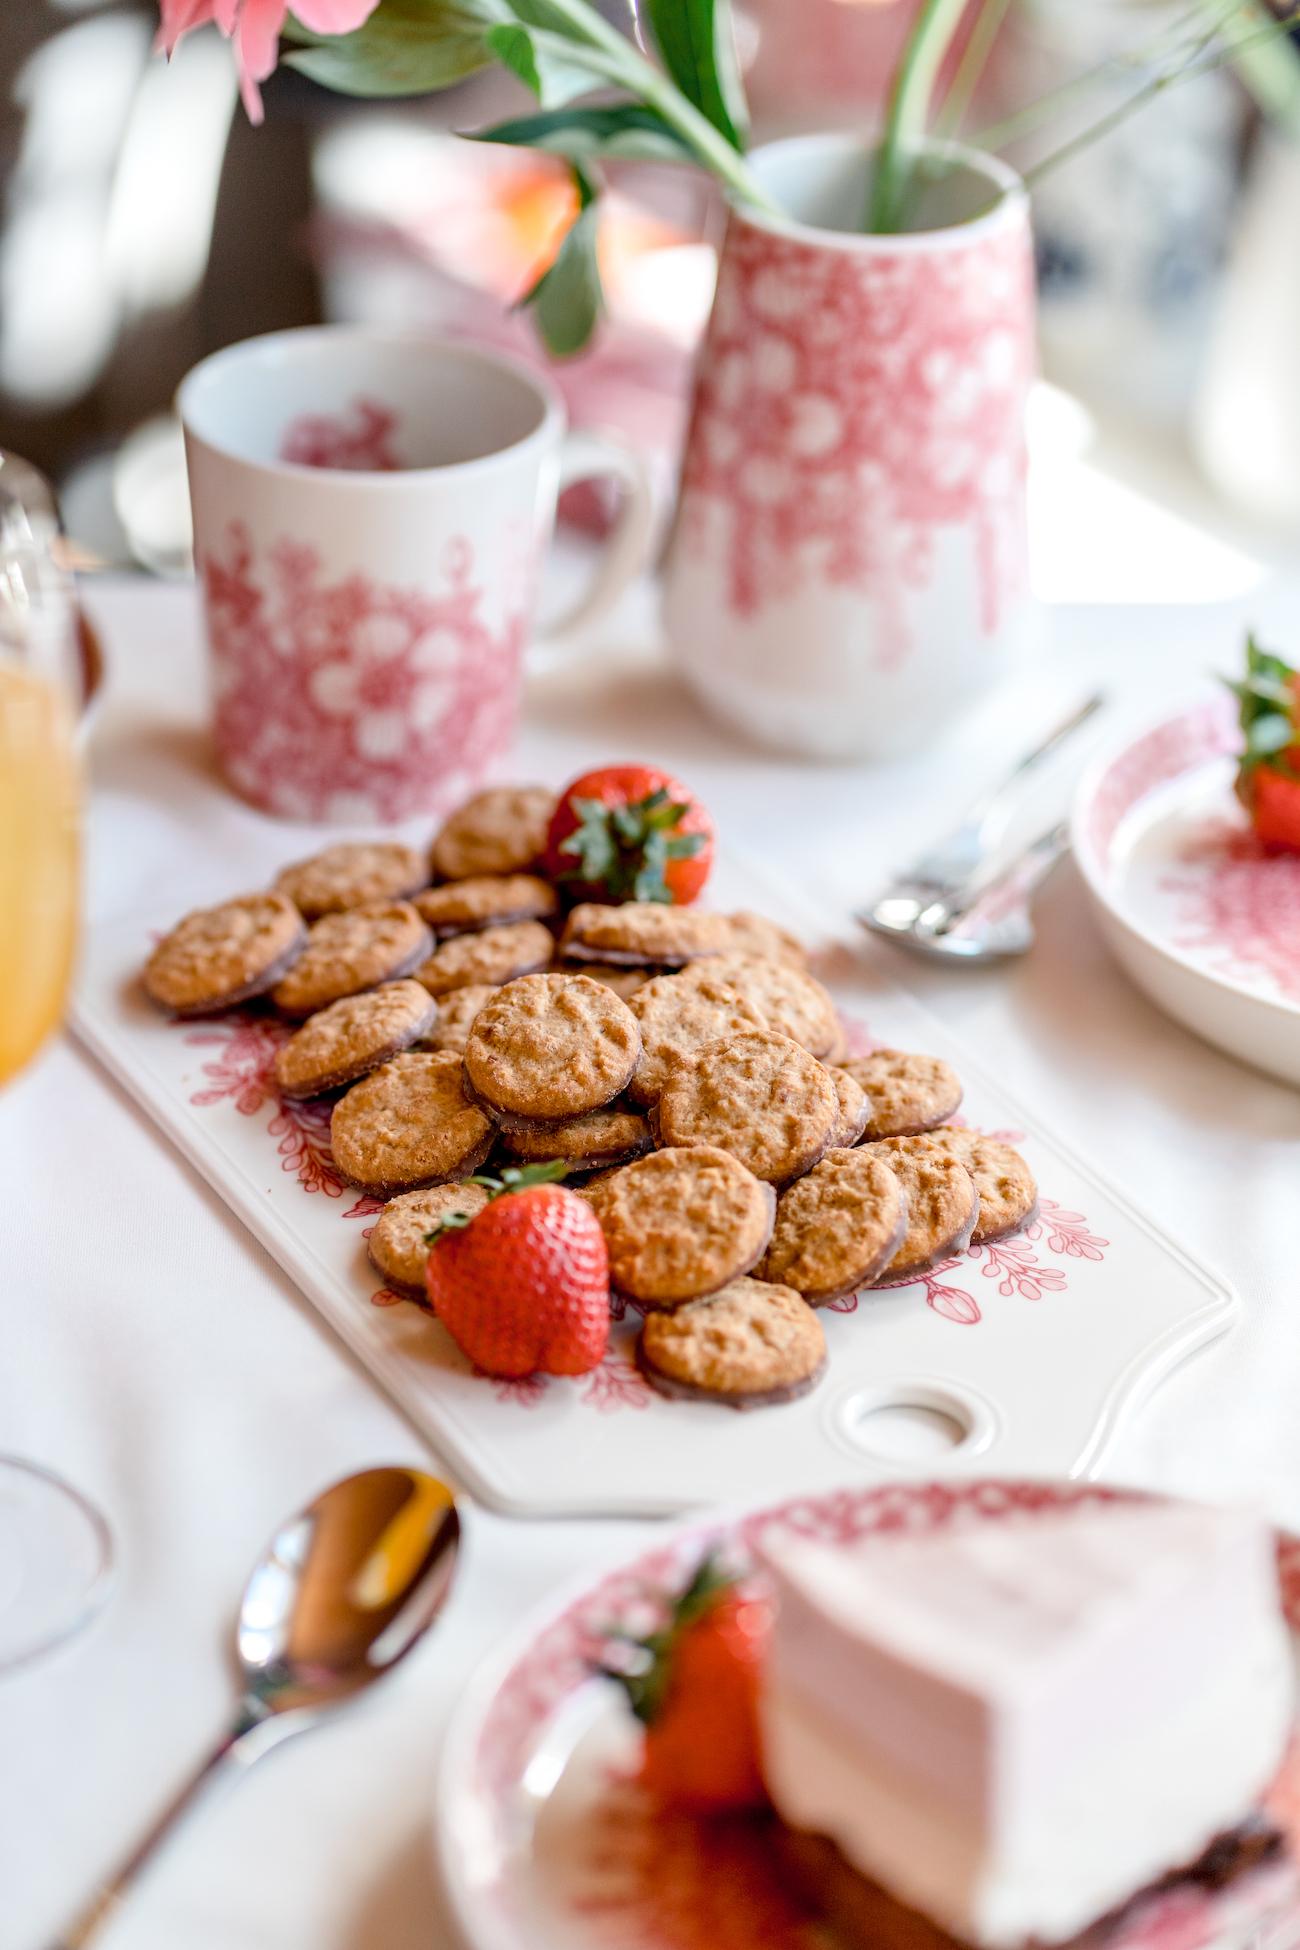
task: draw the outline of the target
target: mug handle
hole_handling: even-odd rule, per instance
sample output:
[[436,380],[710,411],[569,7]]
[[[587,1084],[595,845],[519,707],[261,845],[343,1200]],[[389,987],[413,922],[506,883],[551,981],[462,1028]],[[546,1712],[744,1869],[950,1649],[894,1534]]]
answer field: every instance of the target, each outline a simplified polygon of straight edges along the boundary
[[649,472],[642,458],[628,446],[603,434],[572,432],[566,438],[560,456],[557,495],[575,482],[597,476],[612,476],[623,489],[623,502],[586,590],[555,619],[540,629],[529,652],[530,660],[544,669],[586,653],[591,647],[577,642],[583,632],[609,612],[628,585],[648,566],[655,520],[654,498]]

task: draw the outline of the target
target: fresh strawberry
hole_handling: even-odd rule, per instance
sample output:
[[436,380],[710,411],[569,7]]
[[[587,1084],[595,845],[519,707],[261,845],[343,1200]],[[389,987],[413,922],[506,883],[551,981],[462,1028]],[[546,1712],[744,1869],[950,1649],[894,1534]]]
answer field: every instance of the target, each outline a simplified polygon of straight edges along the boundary
[[1248,811],[1259,840],[1275,848],[1300,851],[1300,673],[1281,658],[1262,649],[1252,634],[1247,638],[1245,678],[1230,685],[1240,704],[1240,719],[1246,742],[1237,773],[1237,792]]
[[453,1213],[427,1238],[430,1248],[426,1278],[430,1304],[459,1347],[482,1372],[507,1379],[540,1372],[561,1375],[583,1374],[599,1366],[608,1345],[610,1298],[607,1251],[602,1231],[587,1202],[554,1181],[565,1175],[562,1163],[503,1170],[500,1178],[475,1177],[471,1182],[487,1187],[490,1201],[472,1218]]
[[707,880],[713,859],[714,831],[708,812],[689,790],[664,771],[641,765],[610,766],[580,776],[561,793],[551,820],[545,854],[545,867],[575,901],[623,902],[629,900],[687,904],[696,899]]
[[610,1672],[626,1690],[634,1710],[646,1726],[641,1780],[664,1803],[703,1812],[724,1812],[764,1806],[768,1801],[760,1769],[758,1693],[772,1625],[768,1603],[744,1591],[708,1557],[676,1602],[665,1630],[621,1646],[620,1670]]

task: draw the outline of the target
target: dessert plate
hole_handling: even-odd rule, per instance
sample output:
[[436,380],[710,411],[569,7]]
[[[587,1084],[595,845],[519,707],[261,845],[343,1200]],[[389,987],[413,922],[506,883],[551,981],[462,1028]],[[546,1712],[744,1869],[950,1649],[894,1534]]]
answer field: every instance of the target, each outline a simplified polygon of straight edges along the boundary
[[1073,816],[1073,848],[1105,936],[1123,967],[1156,1004],[1206,1040],[1286,1082],[1300,1085],[1300,856],[1268,851],[1256,841],[1232,787],[1241,737],[1231,699],[1212,698],[1142,732],[1101,757],[1080,784]]
[[[1028,1518],[1068,1502],[1128,1499],[1136,1493],[1092,1485],[988,1480],[843,1489],[676,1531],[667,1541],[528,1622],[471,1683],[448,1728],[437,1784],[434,1833],[441,1874],[459,1923],[474,1950],[774,1950],[812,1950],[817,1940],[774,1876],[759,1827],[736,1822],[710,1829],[688,1817],[655,1815],[628,1780],[641,1737],[618,1688],[591,1675],[612,1627],[641,1634],[662,1620],[654,1594],[679,1589],[706,1548],[720,1549],[741,1568],[755,1539],[798,1536],[840,1546],[883,1532],[933,1530],[958,1522]],[[1250,1938],[1264,1950],[1292,1945],[1300,1928],[1296,1873],[1287,1865],[1262,1871],[1215,1894],[1185,1885],[1142,1903],[1105,1942],[1105,1950],[1228,1950]],[[1300,1772],[1293,1756],[1269,1803],[1300,1849]],[[1294,1630],[1300,1623],[1300,1539],[1278,1538],[1284,1609]]]
[[[804,1399],[746,1414],[710,1404],[669,1401],[649,1390],[631,1359],[638,1316],[617,1322],[606,1362],[589,1377],[498,1382],[474,1373],[442,1329],[410,1302],[394,1304],[367,1263],[364,1238],[381,1206],[341,1183],[329,1153],[329,1104],[279,1101],[270,1072],[284,1028],[264,1013],[177,1024],[160,1017],[139,994],[138,971],[154,932],[171,924],[186,898],[91,932],[73,1022],[79,1034],[269,1250],[402,1408],[468,1490],[498,1508],[519,1514],[655,1514],[825,1488],[856,1468],[860,1480],[879,1481],[898,1468],[898,1407],[913,1421],[903,1434],[956,1440],[929,1464],[944,1470],[1065,1475],[1092,1473],[1122,1419],[1181,1358],[1229,1325],[1236,1298],[987,1076],[918,1003],[883,979],[867,950],[837,943],[826,916],[731,854],[717,862],[709,891],[720,908],[755,908],[796,929],[809,944],[861,1050],[876,1041],[946,1056],[966,1084],[965,1120],[1019,1143],[1040,1181],[1042,1214],[1029,1231],[953,1260],[918,1282],[822,1309],[831,1358],[826,1379]],[[265,879],[265,859],[220,863],[219,887]]]

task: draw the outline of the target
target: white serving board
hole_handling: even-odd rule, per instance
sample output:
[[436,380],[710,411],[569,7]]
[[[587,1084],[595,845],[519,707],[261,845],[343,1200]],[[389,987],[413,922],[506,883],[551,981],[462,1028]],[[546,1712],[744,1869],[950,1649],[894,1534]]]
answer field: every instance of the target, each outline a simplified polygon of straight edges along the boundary
[[175,921],[176,905],[95,928],[86,947],[73,1028],[281,1264],[469,1490],[496,1508],[522,1515],[651,1514],[889,1478],[900,1466],[872,1452],[880,1438],[866,1418],[873,1407],[902,1401],[946,1409],[968,1432],[958,1447],[925,1461],[926,1473],[1092,1475],[1119,1423],[1179,1360],[1231,1324],[1237,1297],[988,1079],[924,1008],[881,977],[867,943],[836,936],[826,917],[731,853],[718,864],[710,892],[717,906],[759,908],[821,946],[818,967],[847,1016],[877,1040],[947,1056],[968,1086],[963,1116],[984,1130],[1013,1133],[1039,1178],[1044,1215],[1029,1234],[976,1251],[928,1280],[822,1311],[830,1352],[829,1374],[814,1393],[789,1405],[743,1414],[707,1404],[670,1402],[650,1392],[629,1361],[637,1316],[616,1326],[608,1362],[590,1378],[499,1384],[473,1373],[438,1324],[410,1304],[378,1306],[363,1237],[378,1207],[338,1181],[329,1164],[327,1107],[281,1107],[265,1080],[275,1029],[253,1016],[185,1025],[164,1020],[143,999],[135,977],[155,933]]

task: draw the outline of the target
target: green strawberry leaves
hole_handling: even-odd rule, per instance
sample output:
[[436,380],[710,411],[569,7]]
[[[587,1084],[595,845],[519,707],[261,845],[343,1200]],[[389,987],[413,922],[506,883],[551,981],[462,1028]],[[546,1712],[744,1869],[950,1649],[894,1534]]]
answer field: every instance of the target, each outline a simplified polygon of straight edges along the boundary
[[1279,656],[1262,648],[1252,631],[1246,642],[1246,673],[1242,680],[1228,680],[1228,687],[1238,699],[1245,746],[1239,765],[1239,781],[1246,781],[1254,770],[1265,765],[1290,777],[1300,777],[1294,760],[1282,757],[1300,744],[1300,673]]
[[[474,1174],[464,1182],[487,1189],[489,1204],[500,1197],[536,1186],[559,1183],[566,1177],[570,1167],[566,1162],[558,1159],[519,1167],[504,1167],[498,1175]],[[453,1211],[444,1216],[424,1237],[424,1243],[431,1248],[445,1234],[466,1229],[473,1221],[473,1215],[460,1211]]]
[[694,857],[706,845],[704,834],[682,834],[675,830],[690,809],[687,803],[672,801],[663,787],[639,800],[614,807],[596,799],[578,798],[572,804],[580,824],[560,845],[559,851],[576,862],[558,877],[603,888],[614,901],[633,900],[671,905],[672,895],[666,883],[666,866],[673,860]]
[[671,1672],[674,1647],[681,1634],[706,1613],[737,1582],[712,1551],[701,1560],[684,1590],[672,1603],[665,1627],[640,1639],[615,1627],[607,1633],[607,1641],[617,1649],[617,1661],[595,1668],[600,1676],[615,1680],[624,1690],[634,1714],[645,1724],[651,1724],[658,1715]]

